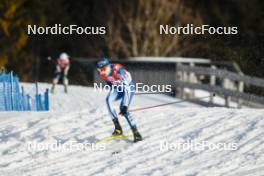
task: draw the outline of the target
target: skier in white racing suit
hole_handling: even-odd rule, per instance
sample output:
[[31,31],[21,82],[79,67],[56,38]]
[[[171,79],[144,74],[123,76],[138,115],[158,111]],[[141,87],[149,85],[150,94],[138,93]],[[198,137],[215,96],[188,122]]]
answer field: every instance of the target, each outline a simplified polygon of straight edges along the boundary
[[124,67],[120,64],[110,64],[108,59],[106,58],[102,58],[104,59],[100,59],[97,63],[97,69],[101,78],[111,87],[111,89],[107,96],[106,101],[108,111],[112,118],[112,120],[115,126],[115,131],[114,129],[113,135],[121,135],[123,134],[122,129],[118,120],[118,115],[114,107],[115,102],[120,103],[119,106],[120,112],[119,114],[125,117],[133,133],[134,138],[134,142],[141,141],[142,139],[141,135],[140,134],[137,129],[136,125],[133,120],[131,115],[128,111],[129,106],[133,97],[135,91],[134,90],[135,88],[130,73],[124,69]]
[[63,82],[64,86],[64,92],[67,93],[68,91],[68,85],[69,83],[68,78],[68,74],[70,67],[70,62],[68,54],[64,53],[61,53],[59,58],[57,58],[55,63],[56,65],[55,78],[54,76],[53,81],[51,89],[51,93],[54,93],[55,86],[57,85],[61,77],[62,77]]

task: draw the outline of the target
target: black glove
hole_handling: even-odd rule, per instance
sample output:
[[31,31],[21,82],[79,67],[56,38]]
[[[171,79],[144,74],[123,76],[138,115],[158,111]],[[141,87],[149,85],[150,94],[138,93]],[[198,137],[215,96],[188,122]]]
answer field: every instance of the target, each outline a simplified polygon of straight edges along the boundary
[[118,114],[123,115],[125,115],[127,113],[128,109],[128,107],[126,106],[122,106],[120,109],[120,113]]

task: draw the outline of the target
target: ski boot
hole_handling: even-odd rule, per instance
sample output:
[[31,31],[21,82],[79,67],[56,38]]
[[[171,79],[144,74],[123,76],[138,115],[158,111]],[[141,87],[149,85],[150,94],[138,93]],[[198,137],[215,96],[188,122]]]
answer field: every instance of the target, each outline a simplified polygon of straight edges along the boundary
[[117,118],[116,117],[113,121],[114,125],[115,125],[115,129],[113,133],[112,134],[113,136],[122,135],[123,134],[122,129],[119,122]]
[[142,137],[138,131],[136,127],[132,127],[132,130],[134,138],[134,142],[142,141]]

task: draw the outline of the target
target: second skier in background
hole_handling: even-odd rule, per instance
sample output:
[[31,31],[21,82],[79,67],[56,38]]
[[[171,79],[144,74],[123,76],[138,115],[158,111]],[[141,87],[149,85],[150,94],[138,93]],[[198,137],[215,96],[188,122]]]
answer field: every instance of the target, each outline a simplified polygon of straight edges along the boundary
[[51,93],[54,93],[55,86],[57,85],[61,77],[64,85],[64,92],[67,93],[68,91],[68,85],[69,83],[68,78],[68,74],[70,67],[70,62],[69,55],[66,53],[61,53],[59,57],[59,59],[58,57],[55,63],[56,65],[55,78],[54,76],[53,81],[51,89]]

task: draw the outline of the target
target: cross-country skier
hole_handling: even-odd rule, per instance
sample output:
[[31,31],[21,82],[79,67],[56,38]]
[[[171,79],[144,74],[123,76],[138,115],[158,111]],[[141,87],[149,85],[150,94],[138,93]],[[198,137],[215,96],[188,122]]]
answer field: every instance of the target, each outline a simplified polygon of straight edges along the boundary
[[59,59],[58,57],[55,63],[56,65],[55,77],[53,79],[53,85],[52,83],[51,93],[54,93],[55,86],[59,81],[62,76],[62,78],[64,86],[64,92],[67,93],[68,89],[68,77],[67,79],[69,68],[70,70],[70,62],[69,57],[67,53],[61,53],[59,57]]
[[134,94],[134,84],[131,77],[130,73],[126,70],[124,68],[121,64],[110,64],[108,59],[106,58],[102,58],[104,59],[101,59],[97,62],[97,66],[100,77],[110,86],[111,86],[111,89],[107,96],[106,101],[107,107],[110,115],[111,115],[115,128],[113,133],[111,134],[116,135],[121,135],[123,134],[122,129],[118,120],[118,115],[115,108],[114,109],[114,104],[117,103],[119,104],[120,115],[124,116],[128,123],[133,133],[134,138],[134,142],[141,141],[142,139],[141,135],[140,134],[137,129],[136,125],[133,120],[131,115],[128,111],[128,109]]

